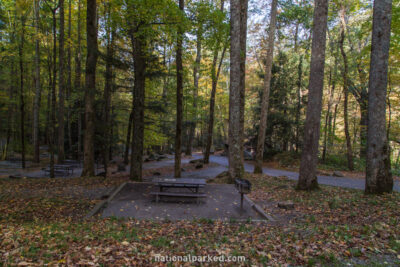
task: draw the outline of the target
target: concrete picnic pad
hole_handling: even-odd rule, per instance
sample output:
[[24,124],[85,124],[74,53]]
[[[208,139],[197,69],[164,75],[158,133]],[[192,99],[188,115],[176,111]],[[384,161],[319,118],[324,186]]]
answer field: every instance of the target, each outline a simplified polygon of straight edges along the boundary
[[176,198],[164,198],[158,203],[154,202],[154,197],[149,193],[160,189],[151,183],[127,183],[121,191],[116,195],[102,212],[102,217],[128,217],[138,219],[167,220],[180,220],[185,219],[189,220],[198,219],[241,220],[253,219],[251,220],[260,220],[264,219],[261,215],[254,210],[246,200],[244,200],[243,211],[240,207],[240,195],[233,185],[223,184],[207,184],[203,190],[207,197],[200,200],[199,204],[196,203],[196,199]]

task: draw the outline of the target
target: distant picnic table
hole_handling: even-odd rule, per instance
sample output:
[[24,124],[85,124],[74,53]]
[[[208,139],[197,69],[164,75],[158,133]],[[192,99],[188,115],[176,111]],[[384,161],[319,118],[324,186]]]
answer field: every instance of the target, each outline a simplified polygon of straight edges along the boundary
[[[207,195],[199,190],[206,185],[206,179],[178,178],[156,178],[152,180],[154,184],[159,187],[159,192],[151,192],[151,194],[156,196],[156,201],[158,204],[160,196],[178,197],[195,198],[199,201],[199,198],[205,198]],[[177,192],[176,190],[172,191],[168,189],[179,189],[181,190]],[[181,189],[189,189],[183,192]]]
[[[57,175],[72,175],[74,172],[74,168],[78,167],[79,166],[79,162],[77,162],[70,160],[66,160],[64,164],[54,164],[54,173]],[[45,173],[45,175],[50,175],[51,170],[50,165],[43,169],[43,170]]]

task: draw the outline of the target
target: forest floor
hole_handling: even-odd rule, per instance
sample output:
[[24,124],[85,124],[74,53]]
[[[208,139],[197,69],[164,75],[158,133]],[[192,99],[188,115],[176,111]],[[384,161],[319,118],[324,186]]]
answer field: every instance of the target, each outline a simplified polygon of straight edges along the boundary
[[[38,266],[49,265],[114,265],[166,266],[166,263],[154,263],[155,256],[194,255],[233,255],[246,257],[245,265],[310,265],[342,266],[346,264],[357,266],[398,266],[400,262],[400,193],[377,196],[364,195],[362,191],[321,185],[321,189],[314,192],[300,192],[293,189],[295,182],[284,177],[272,177],[265,175],[245,174],[252,183],[254,190],[249,196],[277,220],[273,223],[239,222],[226,222],[203,219],[196,220],[160,221],[110,218],[104,219],[98,216],[85,221],[84,217],[106,194],[128,179],[123,176],[106,179],[98,177],[91,178],[51,179],[0,179],[0,265]],[[293,201],[294,209],[279,209],[276,204],[282,201]],[[225,182],[215,179],[215,183]],[[216,265],[207,261],[205,264]]]

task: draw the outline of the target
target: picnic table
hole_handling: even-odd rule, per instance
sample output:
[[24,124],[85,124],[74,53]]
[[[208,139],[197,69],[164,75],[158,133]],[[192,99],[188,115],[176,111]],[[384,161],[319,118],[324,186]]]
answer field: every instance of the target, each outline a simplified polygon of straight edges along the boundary
[[[55,174],[60,174],[65,175],[63,174],[72,175],[73,173],[75,165],[62,164],[55,164],[54,166],[54,170]],[[45,175],[48,174],[50,175],[50,166],[48,166],[48,167],[44,169]]]
[[[159,187],[159,192],[151,192],[151,195],[156,195],[156,201],[158,204],[160,196],[178,197],[195,198],[197,199],[197,203],[199,203],[199,198],[205,198],[206,194],[198,191],[206,185],[206,179],[178,178],[157,178],[152,180],[154,184]],[[183,191],[181,190],[177,192],[176,189],[188,189]],[[171,189],[175,189],[174,191],[169,190]]]

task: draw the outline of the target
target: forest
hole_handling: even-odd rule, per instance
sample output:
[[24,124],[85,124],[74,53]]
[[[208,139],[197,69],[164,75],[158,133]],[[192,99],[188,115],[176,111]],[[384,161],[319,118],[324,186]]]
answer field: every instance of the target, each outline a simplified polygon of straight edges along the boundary
[[[47,147],[52,162],[62,163],[65,158],[84,159],[83,176],[94,176],[93,163],[98,160],[105,164],[116,155],[123,156],[126,164],[131,157],[133,179],[141,179],[141,163],[144,154],[156,152],[182,152],[190,156],[193,149],[203,151],[206,163],[211,152],[223,149],[229,138],[229,127],[235,127],[229,116],[231,97],[238,97],[230,94],[233,78],[229,78],[233,59],[231,43],[235,42],[230,34],[228,4],[223,1],[189,1],[179,4],[172,1],[99,1],[92,12],[87,11],[85,1],[2,1],[0,8],[1,28],[1,69],[0,128],[2,159],[21,157],[23,166],[26,160],[40,162],[40,146]],[[262,158],[284,153],[289,157],[297,157],[306,141],[304,137],[310,78],[313,73],[311,62],[313,3],[309,1],[282,1],[277,4],[273,28],[269,26],[267,4],[250,1],[247,41],[245,49],[247,56],[245,71],[246,81],[243,94],[243,147],[258,151]],[[366,165],[368,113],[368,86],[371,54],[372,10],[370,1],[343,1],[331,1],[328,8],[321,113],[319,125],[318,161],[352,170],[364,170]],[[394,3],[392,29],[387,73],[386,126],[392,172],[399,173],[400,145],[400,128],[398,104],[399,88],[399,35],[397,31],[399,7]],[[269,80],[267,95],[264,88]],[[261,125],[265,132],[260,134]]]
[[[347,242],[343,250],[332,243],[332,251],[325,253],[322,246],[299,254],[297,244],[286,248],[292,260],[285,260],[273,244],[270,247],[271,253],[245,251],[247,263],[278,265],[291,262],[300,266],[337,262],[338,266],[349,262],[344,258],[362,257],[366,265],[383,260],[378,256],[380,249],[389,255],[389,267],[400,262],[400,231],[394,229],[400,220],[400,0],[0,0],[0,209],[8,214],[0,215],[0,231],[15,232],[2,222],[15,223],[44,220],[45,224],[53,221],[81,220],[85,217],[102,216],[102,218],[138,218],[139,229],[150,229],[157,234],[140,233],[152,247],[164,248],[161,232],[175,226],[168,221],[162,227],[146,220],[158,219],[156,209],[164,206],[176,212],[174,216],[183,229],[200,234],[204,228],[216,234],[213,238],[206,237],[206,250],[210,253],[214,244],[221,244],[216,224],[207,224],[208,220],[221,219],[224,208],[211,204],[209,192],[198,193],[199,188],[215,188],[216,195],[226,196],[220,183],[235,184],[240,198],[226,197],[243,208],[242,184],[247,182],[250,207],[261,210],[254,217],[239,212],[235,221],[264,216],[269,221],[280,221],[289,228],[278,228],[288,245],[301,238],[290,227],[305,227],[322,222],[321,237]],[[206,198],[202,212],[220,210],[221,213],[201,221],[199,229],[180,220],[188,219],[171,203],[158,204],[159,195]],[[42,262],[42,254],[24,254],[27,261],[17,260],[11,253],[0,257],[0,264],[59,262],[90,266],[89,250],[80,249],[89,244],[71,249],[87,262],[72,258],[67,248],[59,248],[60,258],[54,255]],[[368,220],[394,231],[384,233],[371,245],[372,236],[362,240],[344,241],[329,225],[351,233],[368,229]],[[122,196],[127,189],[137,193],[145,192],[136,209],[123,214],[125,207],[115,208],[114,196]],[[162,192],[162,182],[171,181],[197,186],[195,192]],[[107,263],[106,255],[94,263],[144,266],[155,263],[139,253],[139,261],[117,259]],[[244,232],[242,226],[224,225],[229,239],[238,230],[242,234],[264,231],[265,235],[274,234],[263,228],[251,227]],[[117,222],[117,228],[132,243],[138,235],[128,233],[136,221]],[[98,236],[103,226],[113,236],[115,221],[95,218],[100,226],[92,228]],[[149,217],[136,213],[140,206],[155,209]],[[161,188],[158,193],[139,189],[146,184]],[[0,252],[9,251],[13,245],[0,242]],[[259,239],[248,246],[259,251]],[[24,192],[31,192],[26,207]],[[291,226],[292,216],[301,226]],[[119,249],[128,247],[120,238]],[[351,248],[354,243],[358,245],[356,253]],[[156,204],[148,196],[156,195]],[[181,240],[178,243],[196,249]],[[138,250],[144,251],[151,248],[145,247]]]

